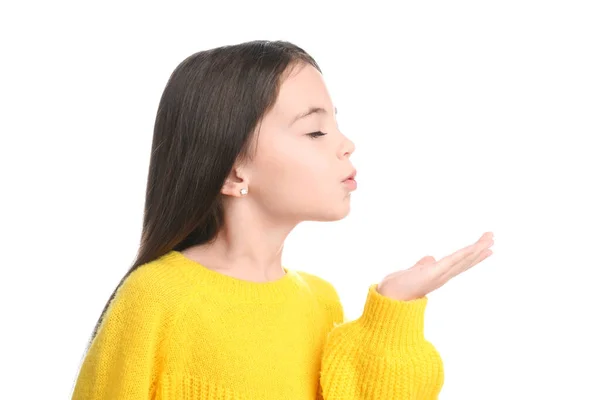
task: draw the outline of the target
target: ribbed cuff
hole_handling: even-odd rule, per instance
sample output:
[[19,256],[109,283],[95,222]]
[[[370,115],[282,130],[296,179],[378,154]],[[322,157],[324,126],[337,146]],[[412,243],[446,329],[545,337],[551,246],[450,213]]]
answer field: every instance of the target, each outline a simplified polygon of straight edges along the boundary
[[424,341],[424,316],[428,298],[424,297],[408,301],[401,301],[392,299],[377,292],[377,283],[369,287],[367,298],[362,316],[357,320],[359,325],[364,329],[364,340],[368,341],[368,345],[377,349],[392,349]]

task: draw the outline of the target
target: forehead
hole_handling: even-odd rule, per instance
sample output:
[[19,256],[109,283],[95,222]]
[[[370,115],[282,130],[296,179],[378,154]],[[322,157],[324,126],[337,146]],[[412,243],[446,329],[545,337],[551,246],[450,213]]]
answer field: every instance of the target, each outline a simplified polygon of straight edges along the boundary
[[281,84],[278,96],[272,111],[272,116],[278,124],[287,125],[299,114],[307,110],[311,107],[322,107],[331,112],[333,107],[331,99],[323,78],[317,69],[310,65],[303,65],[301,66],[296,66],[286,77]]

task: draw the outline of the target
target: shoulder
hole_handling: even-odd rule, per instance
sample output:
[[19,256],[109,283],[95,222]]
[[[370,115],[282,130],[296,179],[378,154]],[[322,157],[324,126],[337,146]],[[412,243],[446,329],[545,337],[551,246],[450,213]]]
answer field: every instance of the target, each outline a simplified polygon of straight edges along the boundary
[[340,322],[343,318],[343,307],[340,300],[339,294],[332,283],[314,274],[302,271],[296,271],[310,289],[311,291],[319,301],[328,311],[332,315],[334,322]]
[[146,311],[154,311],[162,313],[169,313],[173,312],[184,303],[183,299],[189,291],[189,281],[184,273],[176,267],[163,262],[159,259],[138,266],[123,279],[115,294],[115,301],[133,306]]
[[333,284],[326,280],[314,274],[302,271],[296,271],[302,279],[309,287],[314,294],[326,300],[333,301],[339,301],[339,297],[337,292]]

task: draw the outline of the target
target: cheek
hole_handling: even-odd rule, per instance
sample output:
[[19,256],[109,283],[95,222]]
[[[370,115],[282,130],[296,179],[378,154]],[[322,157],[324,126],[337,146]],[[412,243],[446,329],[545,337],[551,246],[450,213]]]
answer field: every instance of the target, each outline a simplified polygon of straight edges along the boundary
[[332,162],[334,157],[328,156],[314,144],[296,144],[295,147],[288,146],[284,148],[274,149],[261,153],[261,158],[256,160],[257,173],[260,177],[259,184],[263,192],[268,192],[277,197],[284,197],[291,201],[298,200],[304,203],[307,198],[313,198],[317,201],[322,200],[322,196],[327,195],[339,188],[335,187],[335,179]]
[[308,189],[308,188],[317,189],[322,183],[328,179],[329,170],[329,166],[317,157],[313,156],[308,156],[302,157],[297,154],[290,156],[271,160],[265,167],[264,171],[269,178],[270,182],[282,186],[291,187],[295,186]]

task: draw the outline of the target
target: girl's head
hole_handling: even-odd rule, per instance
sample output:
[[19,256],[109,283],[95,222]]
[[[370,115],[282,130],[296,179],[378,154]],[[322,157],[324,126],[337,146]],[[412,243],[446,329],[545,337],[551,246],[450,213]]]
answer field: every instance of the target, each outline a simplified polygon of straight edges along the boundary
[[[273,226],[292,226],[304,220],[339,220],[349,212],[349,189],[341,182],[354,171],[349,158],[355,147],[339,130],[336,121],[336,112],[317,63],[302,49],[288,42],[253,41],[199,52],[185,59],[172,73],[159,104],[152,146],[141,251],[148,260],[168,251],[211,241],[222,226],[226,213],[234,213]],[[310,110],[310,115],[298,118]]]
[[258,221],[268,227],[290,229],[303,220],[339,220],[349,213],[349,188],[341,182],[354,171],[349,159],[355,147],[339,130],[336,121],[336,111],[315,60],[297,45],[283,41],[253,41],[197,52],[184,60],[174,69],[160,100],[155,123],[149,168],[141,243],[136,260],[119,285],[136,268],[169,252],[212,241],[223,227],[228,215],[242,216],[251,223]]

